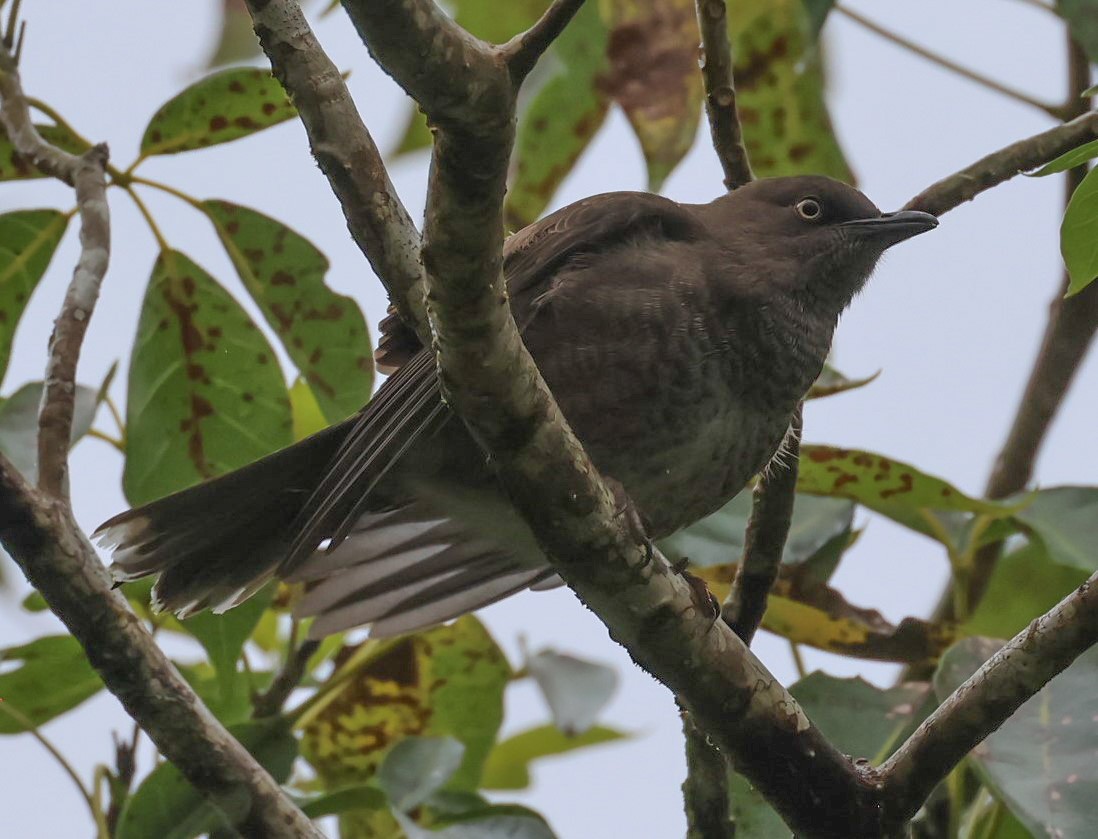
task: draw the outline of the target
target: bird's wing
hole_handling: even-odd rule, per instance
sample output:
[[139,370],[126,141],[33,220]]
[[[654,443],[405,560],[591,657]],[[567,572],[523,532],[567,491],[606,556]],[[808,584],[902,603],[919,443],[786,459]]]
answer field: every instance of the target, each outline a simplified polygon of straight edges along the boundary
[[[592,256],[618,246],[632,238],[661,238],[667,240],[689,240],[704,235],[700,222],[689,209],[659,195],[635,192],[616,192],[589,197],[567,206],[524,228],[508,238],[504,246],[504,270],[512,303],[520,329],[524,328],[543,295],[552,290],[553,279],[567,262]],[[382,373],[393,373],[417,355],[423,348],[415,332],[403,322],[391,305],[387,315],[379,324],[380,339],[374,359]]]
[[[384,520],[367,515],[378,511],[369,494],[418,441],[436,432],[453,417],[440,395],[433,354],[418,348],[418,338],[392,312],[382,323],[378,359],[394,373],[360,414],[292,528],[297,535],[279,573],[308,575],[332,564],[315,551],[327,539],[326,557],[359,555],[340,546],[354,532],[356,544],[369,544],[372,520],[379,529]],[[507,239],[504,252],[504,269],[520,329],[524,328],[553,289],[554,280],[565,264],[620,246],[632,237],[686,239],[700,235],[699,223],[689,210],[665,198],[645,193],[613,193],[589,198],[563,208]],[[400,533],[409,537],[409,550],[422,548],[418,541],[438,523],[431,515],[416,515],[418,507],[409,500],[402,514]],[[521,575],[509,562],[496,569],[500,557],[491,551],[481,552],[477,561],[493,568],[493,576]],[[476,542],[483,534],[460,536],[449,519],[445,541],[431,543],[458,546]],[[452,569],[468,561],[461,550],[451,550],[435,560]],[[362,572],[376,590],[376,573],[383,568],[374,558],[375,571]],[[409,556],[395,549],[385,557]],[[385,527],[396,533],[391,519]],[[331,597],[337,592],[333,578]]]

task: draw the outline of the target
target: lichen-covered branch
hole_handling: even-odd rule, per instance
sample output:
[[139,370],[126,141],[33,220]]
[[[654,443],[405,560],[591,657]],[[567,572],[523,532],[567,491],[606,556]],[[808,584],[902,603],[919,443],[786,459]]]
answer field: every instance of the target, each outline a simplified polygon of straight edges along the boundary
[[420,235],[391,182],[381,156],[350,95],[341,73],[321,47],[295,0],[247,0],[254,27],[275,74],[292,99],[309,138],[312,153],[340,203],[351,234],[381,280],[403,320],[414,329],[425,344],[430,342],[424,300],[423,268],[420,258]]
[[83,341],[109,261],[110,245],[110,221],[106,195],[105,170],[108,158],[107,145],[96,145],[80,156],[68,153],[45,142],[34,128],[20,80],[15,59],[6,43],[0,43],[0,123],[16,150],[45,174],[59,179],[74,187],[80,219],[80,255],[50,339],[42,405],[39,415],[38,455],[39,488],[53,497],[68,497],[67,462],[74,410],[76,370]]
[[747,528],[743,558],[726,601],[722,608],[722,617],[742,640],[749,645],[763,618],[769,593],[777,577],[792,518],[798,470],[803,405],[795,413],[782,450],[759,480],[754,491],[752,511]]
[[276,782],[209,712],[115,590],[93,547],[75,524],[67,502],[34,491],[8,461],[0,455],[0,540],[29,580],[82,645],[90,661],[108,687],[158,748],[209,801],[222,810],[231,825],[244,836],[268,839],[323,838],[321,834],[282,791]]
[[1016,636],[941,704],[938,708],[881,768],[882,798],[889,808],[889,821],[901,825],[916,812],[936,785],[976,746],[1000,726],[1028,699],[1084,652],[1098,641],[1098,573],[1078,589]]
[[727,23],[727,9],[725,0],[696,0],[697,15],[702,41],[702,55],[700,63],[706,95],[705,104],[713,145],[724,173],[724,183],[727,189],[732,190],[754,179],[747,152],[743,140],[741,126],[737,110],[732,58]]

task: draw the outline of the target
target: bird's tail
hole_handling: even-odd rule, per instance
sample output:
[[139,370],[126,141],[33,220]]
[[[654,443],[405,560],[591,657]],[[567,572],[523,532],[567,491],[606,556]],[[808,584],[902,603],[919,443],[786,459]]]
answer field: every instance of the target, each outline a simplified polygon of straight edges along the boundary
[[94,534],[103,548],[114,548],[112,573],[120,583],[160,573],[153,591],[153,606],[185,617],[207,607],[222,612],[250,596],[276,572],[294,537],[291,527],[351,427],[349,423],[341,423],[235,471],[120,514],[103,523]]

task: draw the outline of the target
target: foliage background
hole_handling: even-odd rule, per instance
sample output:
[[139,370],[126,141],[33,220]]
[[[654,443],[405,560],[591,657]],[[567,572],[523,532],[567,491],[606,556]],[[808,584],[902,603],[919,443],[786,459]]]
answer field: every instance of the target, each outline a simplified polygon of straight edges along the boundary
[[[1013,413],[1060,270],[1057,240],[1062,186],[1054,179],[1019,179],[952,213],[937,232],[896,249],[839,329],[835,362],[850,375],[884,374],[868,388],[809,406],[805,440],[852,445],[896,456],[978,494]],[[639,733],[632,741],[538,766],[532,792],[513,797],[541,810],[562,837],[681,834],[682,740],[671,696],[636,669],[567,591],[516,598],[485,611],[484,619],[515,662],[520,632],[534,650],[547,645],[615,664],[624,682],[605,720]],[[1005,143],[1051,125],[1042,114],[953,77],[834,16],[827,27],[832,118],[862,187],[883,209],[894,209],[925,185]],[[29,92],[55,105],[88,137],[108,140],[118,161],[130,159],[149,114],[199,73],[211,47],[219,2],[168,4],[118,0],[108,6],[36,0],[25,5],[30,34],[21,74]],[[373,330],[384,309],[384,294],[348,237],[338,207],[307,154],[301,127],[292,122],[239,143],[147,164],[146,175],[264,210],[308,236],[332,261],[329,284],[359,299]],[[1057,20],[1016,0],[929,2],[849,3],[888,26],[1052,102],[1064,95],[1063,38]],[[877,606],[890,620],[928,612],[947,573],[942,551],[929,542],[875,518],[834,579],[854,603]],[[130,202],[112,194],[115,253],[82,361],[81,381],[97,382],[113,360],[126,357],[156,246]],[[56,766],[28,736],[3,740],[1,801],[12,835],[76,836],[86,830],[86,815]],[[1040,484],[1094,483],[1098,454],[1087,441],[1098,405],[1098,360],[1092,358],[1082,370],[1038,467]],[[318,25],[318,33],[339,66],[353,71],[349,84],[380,146],[392,149],[404,122],[404,97],[369,60],[347,23],[337,15]],[[557,206],[598,191],[644,188],[644,166],[624,119],[616,110],[553,202]],[[25,314],[4,388],[40,376],[45,335],[75,258],[75,238],[68,237]],[[74,452],[73,501],[81,524],[88,529],[122,507],[119,456],[98,441],[86,440]],[[85,774],[109,753],[111,727],[127,732],[130,725],[112,698],[104,694],[45,729]],[[233,271],[205,220],[169,197],[147,196],[173,245],[195,257],[233,289]],[[667,181],[663,192],[679,200],[706,201],[720,190],[720,172],[703,129],[692,153]],[[23,583],[9,564],[0,609],[0,644],[9,646],[46,633],[51,618],[17,609]],[[71,204],[71,191],[56,183],[37,183],[0,189],[0,209]],[[394,164],[392,178],[414,214],[421,207],[427,160],[422,153]],[[506,728],[515,731],[544,721],[545,712],[527,684],[509,692]],[[894,669],[805,651],[810,665],[887,684]],[[786,684],[795,678],[785,642],[763,634],[754,648]]]

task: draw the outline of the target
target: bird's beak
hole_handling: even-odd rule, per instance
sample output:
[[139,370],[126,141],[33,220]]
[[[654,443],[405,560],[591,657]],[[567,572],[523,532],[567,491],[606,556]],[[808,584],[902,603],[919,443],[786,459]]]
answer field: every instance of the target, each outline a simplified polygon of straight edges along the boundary
[[841,228],[851,234],[871,240],[888,247],[937,227],[939,223],[934,215],[922,211],[904,210],[896,212],[887,213],[875,218],[858,219],[841,223]]

